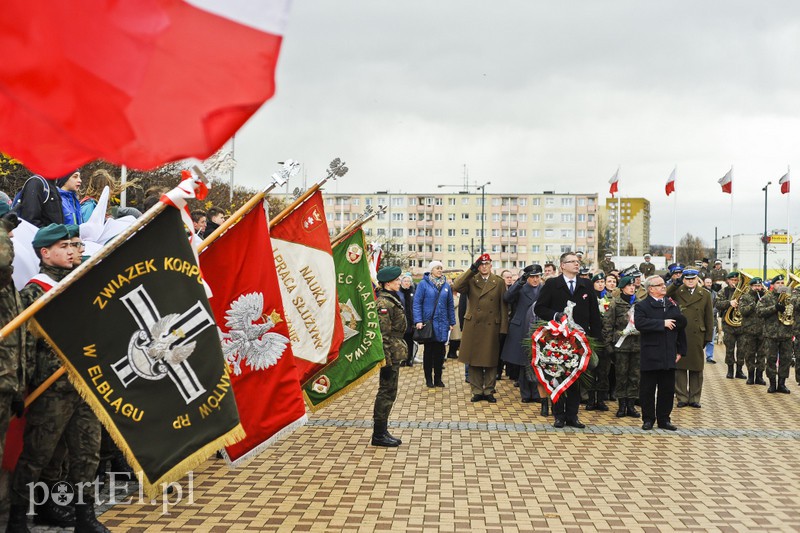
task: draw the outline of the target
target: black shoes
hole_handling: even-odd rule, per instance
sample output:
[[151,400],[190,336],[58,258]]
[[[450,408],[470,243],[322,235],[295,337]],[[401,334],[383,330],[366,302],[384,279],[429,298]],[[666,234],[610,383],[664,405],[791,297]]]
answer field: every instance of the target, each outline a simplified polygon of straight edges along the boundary
[[34,517],[34,524],[38,525],[51,526],[62,528],[75,527],[75,520],[74,507],[70,506],[60,506],[50,499],[45,502],[37,507],[36,512],[37,513]]
[[760,385],[766,385],[766,383],[763,378],[763,370],[756,370],[755,384]]
[[585,406],[585,411],[591,411],[596,410],[597,406],[597,393],[594,391],[588,391],[588,399]]
[[379,435],[373,434],[371,442],[372,446],[385,447],[398,447],[401,443],[400,441],[391,437],[392,436],[385,432]]
[[629,417],[640,418],[640,414],[635,408],[635,402],[633,398],[628,398],[626,404],[626,411],[625,415]]
[[621,418],[626,416],[627,406],[627,399],[623,398],[619,398],[621,399],[618,399],[618,406],[619,404],[618,410],[616,413],[616,417]]
[[94,503],[93,499],[89,499],[85,504],[75,504],[75,531],[83,533],[83,532],[98,533],[111,533],[102,523],[100,523],[95,516]]
[[445,388],[445,385],[441,379],[434,381],[434,386],[437,387],[441,388]]
[[786,387],[785,383],[786,379],[784,378],[779,378],[778,382],[778,386],[776,390],[779,393],[790,394],[790,390]]
[[753,385],[755,382],[755,369],[750,368],[752,369],[748,369],[748,375],[746,383],[748,385]]
[[727,371],[726,378],[729,379],[733,379],[734,377],[734,365],[732,364],[728,364],[727,367]]
[[596,408],[598,411],[605,412],[609,411],[609,407],[604,403],[604,400],[598,399],[596,404]]
[[492,403],[496,403],[497,401],[493,394],[488,394],[490,395],[484,395],[484,398],[487,402]]
[[[670,431],[676,431],[678,428],[669,421],[664,421],[666,422],[659,422],[658,424],[658,428]],[[652,421],[651,423],[651,428],[652,426]]]
[[694,408],[701,408],[701,404],[697,402],[691,402],[687,404],[689,405],[687,406]]
[[472,396],[471,401],[473,403],[481,401],[485,398],[484,397],[482,394],[476,394]]
[[654,424],[652,420],[647,420],[643,422],[642,427],[643,430],[648,431],[653,429]]
[[770,385],[767,391],[769,393],[773,393],[777,392],[777,390],[776,377],[774,376],[769,378],[770,382]]
[[565,421],[566,420],[557,418],[558,419],[555,419],[553,426],[556,428],[564,428],[565,426]]
[[737,365],[735,374],[735,378],[738,379],[746,379],[746,377],[742,371],[743,367],[742,365]]
[[524,403],[532,403],[536,401],[537,400],[529,399],[522,399],[521,402]]
[[587,427],[582,423],[577,418],[573,420],[568,420],[567,419],[566,424],[568,427],[572,427],[580,429]]
[[543,398],[541,401],[542,404],[541,409],[541,413],[540,411],[541,416],[548,417],[549,415],[549,398]]
[[680,408],[682,408],[687,406],[689,405],[688,402],[684,402],[680,401],[677,403],[677,407]]

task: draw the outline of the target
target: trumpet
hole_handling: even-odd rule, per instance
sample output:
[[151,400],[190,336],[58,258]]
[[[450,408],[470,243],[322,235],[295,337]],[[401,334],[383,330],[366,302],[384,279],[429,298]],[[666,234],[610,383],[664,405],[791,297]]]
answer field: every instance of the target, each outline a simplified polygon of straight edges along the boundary
[[[739,276],[740,280],[736,287],[732,296],[731,297],[731,301],[735,300],[738,301],[741,296],[749,287],[749,283],[752,277],[744,272],[739,272]],[[742,316],[738,308],[731,307],[726,310],[724,317],[724,322],[728,325],[734,327],[740,327],[742,324]]]
[[794,289],[800,285],[800,277],[790,272],[788,276],[787,290],[779,295],[778,302],[785,305],[784,311],[778,314],[778,318],[781,323],[787,326],[793,326],[795,321],[794,316],[794,307],[791,301],[791,295]]

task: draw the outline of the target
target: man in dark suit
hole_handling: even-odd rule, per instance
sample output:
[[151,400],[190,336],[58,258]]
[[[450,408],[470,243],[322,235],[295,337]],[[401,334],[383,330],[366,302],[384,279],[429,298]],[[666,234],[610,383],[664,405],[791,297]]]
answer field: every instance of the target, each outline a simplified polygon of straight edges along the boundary
[[[596,294],[590,281],[578,277],[580,263],[575,253],[567,252],[560,256],[561,275],[547,280],[542,289],[534,308],[535,315],[546,321],[560,319],[569,301],[574,302],[573,319],[589,337],[600,339],[602,332],[602,322]],[[576,380],[561,396],[553,407],[554,427],[561,428],[566,425],[579,428],[586,427],[578,420],[578,411],[581,397],[579,380]]]
[[640,333],[640,402],[642,410],[643,430],[651,430],[656,420],[659,428],[673,431],[677,429],[671,422],[670,417],[674,400],[676,364],[687,351],[687,341],[685,331],[687,320],[682,314],[678,305],[670,298],[666,297],[666,284],[660,276],[651,276],[643,283],[649,295],[634,306],[634,325]]

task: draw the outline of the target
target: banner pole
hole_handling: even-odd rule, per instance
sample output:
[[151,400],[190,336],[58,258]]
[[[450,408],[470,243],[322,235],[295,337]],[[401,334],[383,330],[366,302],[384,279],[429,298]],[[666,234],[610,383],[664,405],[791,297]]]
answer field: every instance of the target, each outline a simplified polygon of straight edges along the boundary
[[379,214],[385,212],[386,208],[385,206],[381,206],[378,210],[371,213],[362,219],[356,221],[357,224],[353,227],[352,222],[345,231],[334,237],[331,241],[331,246],[333,247],[345,240],[367,222]]
[[349,169],[344,165],[346,164],[337,157],[330,164],[326,177],[311,187],[297,198],[294,202],[269,221],[270,230],[279,223],[307,200],[312,195],[318,191],[329,179],[335,179],[344,175]]

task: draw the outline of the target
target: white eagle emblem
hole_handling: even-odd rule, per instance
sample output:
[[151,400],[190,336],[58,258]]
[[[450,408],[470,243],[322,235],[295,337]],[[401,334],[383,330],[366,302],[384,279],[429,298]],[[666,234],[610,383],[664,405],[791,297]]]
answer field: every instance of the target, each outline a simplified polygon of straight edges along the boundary
[[241,296],[232,303],[225,316],[228,333],[220,332],[223,353],[228,363],[232,365],[234,374],[239,376],[242,372],[241,367],[242,362],[246,362],[247,366],[255,370],[263,370],[277,363],[289,342],[288,338],[278,333],[269,332],[281,319],[279,314],[273,311],[271,315],[263,314],[263,293],[249,293]]

